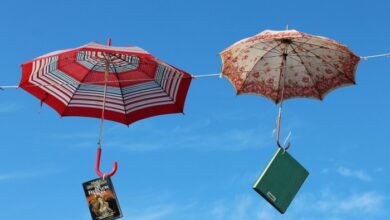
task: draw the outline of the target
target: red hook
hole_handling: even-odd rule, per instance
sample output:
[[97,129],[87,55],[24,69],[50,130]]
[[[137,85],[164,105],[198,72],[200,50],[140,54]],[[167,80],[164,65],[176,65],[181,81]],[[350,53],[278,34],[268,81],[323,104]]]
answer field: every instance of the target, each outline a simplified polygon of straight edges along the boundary
[[107,174],[102,173],[100,170],[100,166],[101,152],[102,151],[101,147],[98,147],[96,161],[95,168],[95,172],[96,170],[97,175],[104,178],[106,176],[112,177],[116,172],[118,167],[117,161],[114,161],[113,166],[114,166],[111,172]]

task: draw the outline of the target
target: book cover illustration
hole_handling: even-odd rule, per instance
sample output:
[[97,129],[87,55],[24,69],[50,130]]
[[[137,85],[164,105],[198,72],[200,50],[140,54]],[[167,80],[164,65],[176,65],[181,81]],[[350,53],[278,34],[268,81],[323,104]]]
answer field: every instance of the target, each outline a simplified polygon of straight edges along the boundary
[[110,178],[108,177],[103,178],[105,179],[101,178],[96,179],[83,183],[83,187],[88,204],[91,215],[93,220],[110,220],[117,219],[122,217],[122,213],[116,196],[115,191]]

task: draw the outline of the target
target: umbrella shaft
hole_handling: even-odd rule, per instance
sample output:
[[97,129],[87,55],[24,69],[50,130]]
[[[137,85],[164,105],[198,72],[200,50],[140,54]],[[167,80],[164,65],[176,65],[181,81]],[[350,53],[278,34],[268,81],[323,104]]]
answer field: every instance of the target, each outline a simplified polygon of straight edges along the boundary
[[107,89],[107,82],[109,71],[109,65],[110,63],[108,59],[106,62],[106,67],[104,75],[104,89],[103,94],[102,111],[101,116],[100,129],[99,133],[98,148],[100,148],[102,144],[102,137],[104,124],[105,114],[106,95]]
[[285,76],[287,68],[286,69],[287,60],[287,56],[286,49],[287,51],[287,47],[286,45],[285,51],[283,55],[282,65],[281,80],[281,90],[280,103],[278,115],[277,119],[276,132],[276,138],[278,146],[281,147],[280,142],[280,132],[282,113],[284,96],[285,82]]

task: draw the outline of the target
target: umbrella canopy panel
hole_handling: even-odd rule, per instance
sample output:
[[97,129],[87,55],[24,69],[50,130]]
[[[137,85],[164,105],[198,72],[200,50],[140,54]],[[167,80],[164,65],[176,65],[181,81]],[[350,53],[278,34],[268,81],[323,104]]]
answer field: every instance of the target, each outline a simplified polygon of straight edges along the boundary
[[119,122],[128,125],[138,120],[157,115],[183,112],[184,104],[188,89],[192,78],[191,75],[158,59],[139,47],[115,47],[103,45],[96,43],[90,43],[78,48],[53,52],[37,58],[22,65],[23,72],[20,86],[33,95],[56,110],[62,116],[83,116],[101,118],[104,95],[104,88],[107,84],[105,107],[105,119]]
[[328,93],[334,89],[343,86],[355,84],[355,72],[360,58],[353,53],[345,46],[333,40],[323,37],[306,34],[295,30],[279,31],[266,30],[252,37],[244,39],[234,44],[221,52],[221,56],[223,64],[222,69],[222,74],[229,79],[238,94],[253,94],[265,96],[277,103],[283,99],[287,99],[297,97],[307,97],[321,99]]

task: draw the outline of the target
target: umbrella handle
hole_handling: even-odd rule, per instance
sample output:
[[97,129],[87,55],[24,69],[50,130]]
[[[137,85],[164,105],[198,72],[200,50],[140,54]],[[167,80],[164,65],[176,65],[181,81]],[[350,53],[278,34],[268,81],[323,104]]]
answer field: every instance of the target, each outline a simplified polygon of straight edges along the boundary
[[97,152],[96,162],[95,166],[95,170],[98,176],[102,177],[107,176],[111,177],[116,173],[118,166],[117,161],[114,161],[113,166],[113,168],[111,172],[107,174],[102,173],[100,170],[101,151],[102,151],[101,147],[98,147]]
[[276,142],[279,148],[284,149],[282,150],[286,151],[290,148],[291,144],[288,140],[291,134],[291,131],[285,140],[285,143],[282,145],[280,142],[281,119],[282,109],[282,104],[281,104],[278,115],[276,125]]

